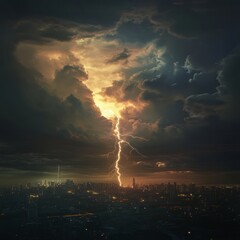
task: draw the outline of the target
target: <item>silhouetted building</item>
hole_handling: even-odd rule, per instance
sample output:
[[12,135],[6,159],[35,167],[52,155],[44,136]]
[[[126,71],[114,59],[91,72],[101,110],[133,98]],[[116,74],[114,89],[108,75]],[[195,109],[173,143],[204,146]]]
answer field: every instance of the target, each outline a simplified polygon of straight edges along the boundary
[[136,183],[135,178],[133,178],[132,187],[134,190],[136,187]]

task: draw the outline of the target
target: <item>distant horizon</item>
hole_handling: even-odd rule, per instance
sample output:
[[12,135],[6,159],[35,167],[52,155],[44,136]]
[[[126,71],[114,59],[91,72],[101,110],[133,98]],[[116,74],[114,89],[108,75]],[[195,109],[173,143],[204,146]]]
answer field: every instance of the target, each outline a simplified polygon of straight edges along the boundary
[[[28,187],[28,184],[31,184],[31,187],[39,187],[37,186],[46,187],[52,187],[54,186],[49,185],[49,183],[55,183],[54,187],[58,186],[64,185],[66,182],[66,180],[73,180],[74,184],[78,185],[85,184],[113,184],[117,186],[118,186],[118,182],[113,180],[105,181],[90,181],[92,180],[87,181],[68,178],[66,178],[60,183],[58,183],[52,179],[45,179],[41,181],[47,181],[48,186],[40,185],[41,182],[34,181],[32,182],[23,182],[12,184],[6,185],[0,184],[0,189],[6,188],[23,186],[24,187]],[[140,186],[138,187],[145,186],[156,185],[160,185],[164,184],[165,185],[170,184],[172,185],[176,183],[178,185],[189,185],[193,184],[197,186],[237,186],[235,187],[240,186],[240,184],[238,183],[211,183],[189,182],[191,181],[185,182],[183,181],[179,182],[172,180],[173,181],[146,182],[148,183],[141,181],[139,183],[135,177],[136,181],[136,186]],[[123,186],[121,187],[126,188],[132,188],[132,183],[130,178],[129,182],[124,182]]]

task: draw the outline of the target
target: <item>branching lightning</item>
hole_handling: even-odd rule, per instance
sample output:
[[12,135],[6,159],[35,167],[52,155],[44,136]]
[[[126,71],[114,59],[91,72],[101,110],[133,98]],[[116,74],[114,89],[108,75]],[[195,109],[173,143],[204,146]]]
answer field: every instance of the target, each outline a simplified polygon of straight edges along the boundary
[[[125,106],[121,106],[115,102],[110,104],[109,102],[99,101],[96,97],[95,101],[99,104],[97,104],[101,112],[102,116],[103,116],[112,122],[113,126],[113,132],[116,139],[114,150],[106,154],[104,154],[108,157],[111,155],[116,154],[116,156],[114,164],[114,172],[117,177],[118,183],[121,188],[123,186],[122,181],[122,176],[120,164],[122,156],[123,146],[123,144],[125,144],[131,149],[130,154],[134,151],[139,155],[144,158],[147,157],[142,154],[135,148],[126,140],[126,137],[129,137],[143,141],[147,141],[149,140],[138,136],[135,136],[128,133],[122,134],[120,129],[121,111]],[[131,107],[133,107],[132,104]]]
[[121,136],[123,136],[130,137],[134,139],[137,139],[143,141],[148,141],[148,139],[141,137],[129,134],[125,134]]
[[117,144],[116,142],[117,151],[117,155],[115,163],[115,170],[117,177],[120,188],[122,185],[120,166],[119,164],[121,159],[122,145],[124,143],[128,145],[131,149],[131,152],[134,151],[138,154],[143,157],[147,157],[146,156],[142,154],[127,141],[123,139],[122,138],[120,130],[120,117],[118,116],[116,116],[116,122],[114,130],[114,133],[116,138]]
[[123,140],[122,141],[120,131],[119,129],[120,119],[117,115],[117,119],[114,131],[117,141],[118,148],[117,157],[115,163],[115,168],[117,176],[118,182],[120,187],[122,186],[121,175],[119,164],[121,157],[122,146]]

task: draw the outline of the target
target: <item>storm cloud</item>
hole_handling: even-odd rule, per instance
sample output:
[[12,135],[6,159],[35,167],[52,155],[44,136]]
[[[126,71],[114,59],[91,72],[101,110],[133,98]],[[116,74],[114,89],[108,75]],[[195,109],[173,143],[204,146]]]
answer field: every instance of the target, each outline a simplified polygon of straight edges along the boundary
[[236,173],[240,171],[239,153],[240,117],[239,107],[240,79],[240,45],[239,16],[240,4],[234,1],[122,1],[120,5],[117,1],[47,1],[35,2],[10,0],[2,3],[1,13],[0,48],[1,52],[0,67],[0,159],[1,179],[9,181],[9,177],[14,175],[22,181],[50,176],[59,163],[66,169],[66,176],[70,177],[88,179],[92,177],[105,180],[114,178],[111,174],[115,158],[114,153],[115,140],[113,129],[114,121],[105,116],[113,107],[121,116],[120,125],[122,137],[131,143],[140,153],[132,151],[126,144],[123,148],[121,166],[124,177],[138,176],[144,179],[159,176],[155,181],[161,181],[161,174],[179,173],[182,179],[189,179],[192,173],[198,175],[193,179],[200,182],[208,180],[204,177],[210,172],[214,175],[209,181],[221,183],[225,181],[235,183],[240,180]]

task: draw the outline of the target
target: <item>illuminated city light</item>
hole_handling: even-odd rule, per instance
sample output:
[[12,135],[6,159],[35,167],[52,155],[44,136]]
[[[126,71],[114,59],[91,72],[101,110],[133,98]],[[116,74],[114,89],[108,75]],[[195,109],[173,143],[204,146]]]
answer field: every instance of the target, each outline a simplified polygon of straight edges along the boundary
[[39,198],[39,195],[37,194],[30,194],[30,198]]
[[165,167],[167,165],[163,162],[156,162],[157,167],[162,168],[160,167]]

